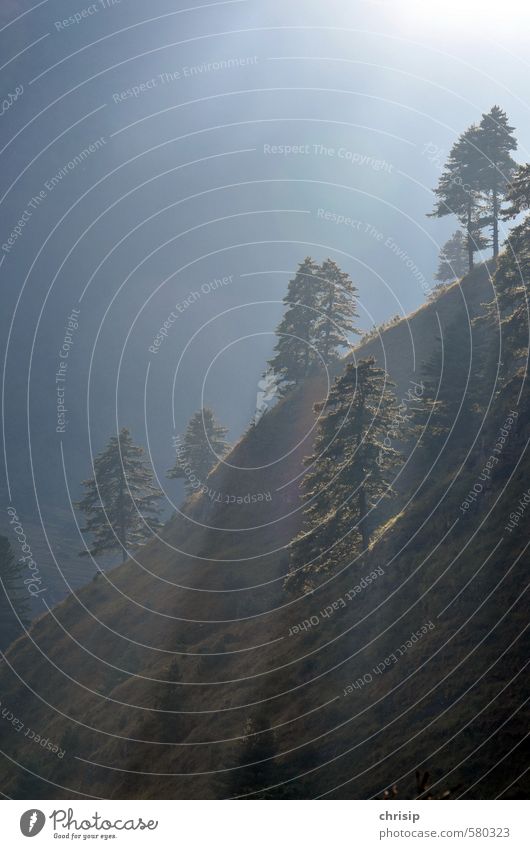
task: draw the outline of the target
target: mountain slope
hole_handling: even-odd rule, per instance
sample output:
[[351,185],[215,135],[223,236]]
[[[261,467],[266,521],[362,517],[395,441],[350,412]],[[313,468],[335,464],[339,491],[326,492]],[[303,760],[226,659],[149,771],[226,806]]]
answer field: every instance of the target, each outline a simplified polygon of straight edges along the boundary
[[[136,558],[96,580],[45,615],[11,649],[0,671],[1,705],[25,724],[19,733],[11,721],[2,721],[2,789],[7,795],[28,798],[86,796],[125,798],[217,798],[257,792],[269,796],[367,798],[396,783],[401,796],[415,795],[414,770],[427,768],[441,789],[457,788],[473,797],[493,797],[512,784],[507,795],[523,795],[525,717],[520,688],[526,656],[524,576],[527,554],[520,531],[505,532],[506,521],[527,488],[525,451],[530,432],[523,378],[516,373],[490,405],[497,372],[478,374],[471,352],[485,346],[494,354],[500,340],[484,323],[470,324],[495,296],[487,266],[482,266],[435,300],[356,349],[355,358],[373,354],[391,375],[399,399],[421,378],[421,368],[455,320],[470,328],[462,359],[488,413],[478,423],[456,431],[431,469],[417,450],[410,450],[385,527],[367,555],[351,563],[303,600],[282,589],[289,558],[285,548],[301,526],[299,491],[304,457],[311,453],[315,402],[326,396],[327,377],[318,376],[299,387],[250,430],[208,480],[209,493],[194,496],[186,506],[188,517],[176,516]],[[512,417],[499,465],[467,509],[461,509],[515,404],[520,415]],[[60,746],[63,756],[44,750],[27,729]],[[358,583],[372,573],[370,585]]]

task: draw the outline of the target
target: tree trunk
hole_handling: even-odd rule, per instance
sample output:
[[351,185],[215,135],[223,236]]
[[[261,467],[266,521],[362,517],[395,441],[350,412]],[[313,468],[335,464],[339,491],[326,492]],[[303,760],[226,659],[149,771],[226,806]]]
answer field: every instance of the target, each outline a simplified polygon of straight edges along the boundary
[[304,347],[305,348],[304,355],[304,376],[307,377],[309,370],[309,351],[310,339],[306,339]]
[[128,555],[126,545],[127,540],[126,539],[125,514],[124,507],[124,478],[120,470],[120,485],[118,499],[118,514],[119,538],[122,549],[122,563],[126,562]]
[[468,259],[468,271],[471,272],[474,267],[474,251],[473,247],[472,226],[472,205],[471,200],[468,202],[467,217],[467,237]]
[[329,338],[331,330],[331,320],[329,316],[332,314],[334,303],[334,293],[332,288],[330,296],[326,310],[327,321],[324,345],[324,361],[326,365],[329,351]]
[[497,257],[499,253],[499,229],[498,225],[499,211],[499,204],[497,190],[493,190],[493,206],[492,210],[493,218],[493,256]]

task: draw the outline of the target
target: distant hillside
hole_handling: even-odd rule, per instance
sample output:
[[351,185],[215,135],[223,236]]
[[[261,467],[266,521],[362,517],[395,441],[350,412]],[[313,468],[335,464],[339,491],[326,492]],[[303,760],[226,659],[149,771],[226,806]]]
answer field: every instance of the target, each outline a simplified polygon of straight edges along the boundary
[[[513,373],[478,430],[462,428],[429,471],[418,451],[411,454],[384,530],[362,562],[355,562],[300,601],[282,589],[289,558],[285,548],[301,526],[299,491],[304,459],[311,451],[315,418],[312,404],[326,396],[326,378],[318,377],[297,388],[250,430],[209,478],[210,493],[193,497],[186,507],[190,517],[177,516],[167,523],[161,539],[152,542],[133,560],[101,577],[47,613],[11,649],[0,673],[1,706],[65,753],[61,758],[2,721],[2,789],[13,797],[220,798],[256,792],[271,797],[369,798],[396,783],[400,797],[415,796],[415,770],[430,771],[434,795],[467,793],[470,798],[492,798],[511,784],[507,797],[524,796],[526,716],[521,708],[520,687],[528,654],[524,592],[527,555],[522,533],[504,531],[511,512],[528,487],[526,443],[530,437],[530,410],[519,375]],[[354,351],[355,358],[373,354],[395,382],[398,399],[404,396],[451,323],[464,319],[470,330],[462,356],[484,346],[494,353],[499,341],[484,322],[471,323],[495,296],[486,264],[413,314]],[[511,410],[518,404],[519,417],[509,427],[501,465],[466,511],[460,508],[478,480]],[[495,385],[496,373],[476,374],[471,357],[471,377],[486,407]],[[377,576],[359,591],[350,591],[371,572]]]

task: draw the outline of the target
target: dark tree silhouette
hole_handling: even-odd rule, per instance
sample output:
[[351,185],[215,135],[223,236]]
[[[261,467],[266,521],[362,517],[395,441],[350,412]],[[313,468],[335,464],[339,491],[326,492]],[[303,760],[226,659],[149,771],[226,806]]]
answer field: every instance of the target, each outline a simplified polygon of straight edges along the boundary
[[491,221],[493,256],[497,256],[499,252],[499,219],[511,180],[518,166],[511,156],[511,151],[517,150],[517,142],[513,134],[513,128],[508,123],[507,115],[500,107],[495,105],[488,113],[483,114],[479,127],[478,143],[482,156],[480,172],[480,187],[487,199],[488,216]]
[[[503,322],[504,352],[502,357],[505,372],[514,360],[525,357],[529,346],[528,303],[530,272],[530,216],[528,212],[530,208],[530,164],[525,164],[517,170],[507,191],[506,200],[509,205],[502,215],[506,219],[521,215],[525,216],[521,222],[510,231],[505,250],[500,254],[495,275],[495,288],[498,298],[498,304]],[[497,303],[492,303],[490,311],[490,318],[493,323],[498,322]]]
[[357,317],[357,290],[350,278],[333,260],[328,259],[319,267],[311,257],[307,257],[300,266],[295,277],[290,281],[287,294],[284,300],[287,310],[277,330],[278,336],[274,357],[268,363],[283,393],[299,383],[313,370],[324,367],[338,360],[344,350],[350,346],[350,335],[358,333],[353,320]]
[[485,206],[482,190],[482,175],[483,158],[480,152],[480,129],[474,124],[460,136],[453,146],[435,191],[437,200],[431,217],[441,217],[451,214],[456,216],[464,228],[469,271],[474,267],[474,253],[487,245],[480,231],[490,220],[484,218]]
[[316,328],[319,316],[318,303],[320,266],[309,256],[300,264],[295,276],[289,282],[284,301],[286,311],[276,331],[278,339],[274,349],[275,354],[268,364],[274,373],[279,387],[284,391],[306,377],[311,370],[318,365],[318,353],[315,346],[316,338]]
[[339,359],[341,350],[348,349],[350,335],[359,333],[353,321],[358,315],[357,310],[357,297],[358,291],[348,274],[342,271],[334,261],[328,258],[322,265],[320,271],[319,294],[319,317],[316,330],[316,345],[326,364]]
[[178,443],[176,450],[177,455],[174,465],[167,474],[168,478],[179,479],[184,479],[186,491],[188,495],[195,491],[204,484],[210,472],[220,459],[226,455],[230,447],[226,439],[227,429],[218,423],[213,412],[210,408],[204,408],[195,413],[188,423],[182,443]]
[[439,258],[439,266],[435,278],[441,282],[452,281],[461,278],[466,273],[467,267],[467,248],[465,238],[461,231],[457,230],[443,246],[440,251]]
[[392,496],[391,478],[402,457],[392,444],[405,437],[406,426],[401,416],[386,373],[377,367],[372,357],[356,364],[348,364],[343,375],[336,380],[326,401],[315,406],[321,416],[313,454],[306,462],[310,469],[303,482],[304,499],[307,503],[304,513],[305,527],[291,545],[291,570],[287,580],[288,587],[303,584],[311,588],[313,576],[350,561],[354,553],[369,547],[375,523],[370,513],[380,499]]
[[123,562],[127,559],[129,549],[143,545],[161,525],[157,517],[159,513],[158,501],[163,494],[153,483],[154,477],[145,460],[143,449],[134,444],[128,429],[122,428],[118,437],[111,437],[105,450],[98,455],[94,462],[94,478],[82,482],[87,494],[75,506],[87,516],[86,524],[82,531],[92,536],[92,544],[88,551],[81,552],[81,557],[90,554],[94,556],[108,551],[121,550]]

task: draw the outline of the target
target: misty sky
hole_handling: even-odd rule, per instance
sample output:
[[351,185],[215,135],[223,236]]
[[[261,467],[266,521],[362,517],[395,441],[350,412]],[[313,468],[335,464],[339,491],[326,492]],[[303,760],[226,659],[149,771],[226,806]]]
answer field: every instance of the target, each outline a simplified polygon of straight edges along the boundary
[[[45,193],[2,260],[2,339],[12,326],[5,378],[12,454],[21,433],[29,433],[47,479],[56,474],[62,486],[62,470],[45,465],[50,435],[40,421],[53,418],[53,377],[65,323],[73,307],[80,310],[79,328],[71,354],[68,394],[71,430],[62,441],[73,468],[86,469],[89,447],[97,451],[117,425],[129,425],[141,443],[148,444],[161,476],[171,463],[171,438],[203,402],[213,406],[235,440],[253,415],[260,375],[271,352],[288,278],[307,253],[322,261],[329,254],[350,274],[360,290],[360,329],[418,308],[433,282],[439,247],[457,226],[455,219],[427,219],[443,161],[457,135],[496,102],[506,110],[519,138],[518,161],[526,161],[530,130],[525,93],[528,68],[524,43],[529,15],[524,3],[429,3],[331,0],[325,3],[248,0],[228,3],[120,2],[45,2],[32,5],[13,1],[2,5],[3,84],[6,96],[22,85],[23,93],[2,115],[2,241],[4,245],[35,194]],[[178,317],[154,352],[149,350],[176,304]],[[74,158],[91,144],[95,149],[77,166]],[[17,376],[30,373],[29,392]],[[25,458],[19,475],[32,477]]]

